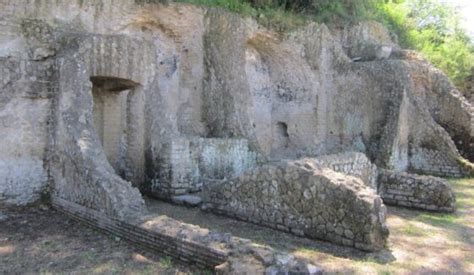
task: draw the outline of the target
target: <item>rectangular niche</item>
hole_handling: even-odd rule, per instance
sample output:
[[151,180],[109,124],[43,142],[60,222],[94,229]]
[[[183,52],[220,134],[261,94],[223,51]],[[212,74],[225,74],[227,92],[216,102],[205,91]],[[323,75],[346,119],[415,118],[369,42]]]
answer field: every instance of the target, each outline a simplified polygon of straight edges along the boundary
[[144,126],[143,101],[140,96],[139,85],[130,80],[120,78],[95,76],[90,78],[93,85],[92,89],[93,103],[93,120],[95,129],[105,154],[109,162],[119,176],[138,185],[142,184],[144,176]]

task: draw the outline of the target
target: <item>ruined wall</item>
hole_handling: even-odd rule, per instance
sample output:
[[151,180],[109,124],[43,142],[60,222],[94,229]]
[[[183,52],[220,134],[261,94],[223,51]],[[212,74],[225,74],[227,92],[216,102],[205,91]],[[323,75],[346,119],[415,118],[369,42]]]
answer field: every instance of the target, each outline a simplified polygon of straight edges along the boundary
[[356,177],[361,179],[363,183],[375,190],[377,189],[377,179],[378,173],[376,165],[372,164],[371,162],[364,154],[356,152],[349,152],[345,153],[321,156],[316,158],[308,158],[303,160],[307,162],[316,167],[319,166],[327,167],[335,171],[340,173],[345,174]]
[[[31,82],[30,97],[49,98],[55,103],[47,106],[47,100],[42,100],[31,107],[23,107],[31,100],[22,98],[17,114],[27,112],[29,121],[25,121],[25,128],[2,132],[6,140],[10,139],[18,141],[15,146],[8,146],[13,152],[15,147],[28,151],[17,166],[12,158],[9,162],[19,168],[12,169],[2,163],[2,175],[7,180],[0,187],[2,198],[24,196],[28,202],[38,198],[39,191],[43,188],[49,175],[53,195],[98,210],[121,217],[143,209],[143,203],[136,189],[130,187],[131,183],[139,188],[159,174],[159,155],[161,146],[173,138],[183,135],[205,135],[206,130],[200,121],[202,70],[198,65],[203,63],[201,42],[203,37],[196,34],[195,27],[202,24],[202,11],[193,7],[194,17],[179,21],[171,20],[184,12],[179,9],[162,10],[158,5],[141,6],[132,1],[72,1],[65,1],[55,3],[36,1],[34,5],[26,5],[13,1],[1,1],[2,30],[0,51],[8,62],[19,62],[23,59],[36,59],[36,64],[23,62],[24,77],[18,70],[10,74],[2,73],[3,83],[11,86],[28,83],[17,81],[21,78]],[[115,102],[109,101],[101,111],[101,101],[113,98],[105,96],[100,101],[96,93],[91,78],[106,78],[115,82],[126,81],[135,83],[125,98]],[[6,161],[8,155],[15,154],[19,159],[18,148],[14,154],[2,149]],[[25,141],[19,142],[17,136],[25,135]],[[32,18],[32,23],[24,22],[22,18]],[[101,124],[99,112],[106,115]],[[48,82],[52,75],[56,76],[53,83]],[[23,26],[28,27],[26,34],[22,30]],[[114,120],[114,113],[122,118]],[[34,131],[27,130],[34,123]],[[12,93],[4,93],[0,94],[11,97]],[[1,109],[11,114],[12,109]],[[95,106],[95,123],[92,115]],[[28,147],[34,147],[35,152]]]
[[[224,255],[204,248],[209,242],[189,243],[175,232],[192,233],[193,228],[168,219],[145,228],[136,225],[147,211],[139,190],[167,199],[175,195],[204,190],[203,204],[209,210],[307,237],[321,239],[365,250],[380,250],[386,243],[385,208],[376,191],[376,166],[399,172],[405,171],[460,177],[466,174],[459,149],[469,152],[473,134],[472,108],[454,89],[448,79],[422,60],[398,48],[381,24],[365,23],[349,26],[341,32],[313,23],[291,33],[276,33],[259,26],[256,21],[217,9],[207,9],[181,4],[161,5],[151,1],[121,0],[80,0],[32,1],[2,0],[0,7],[0,203],[19,205],[37,201],[44,193],[56,207],[82,220],[156,249],[159,244],[171,255],[204,264],[216,264]],[[396,173],[395,180],[382,178],[381,193],[389,203],[433,210],[452,211],[452,192],[443,181]],[[231,248],[237,243],[227,242]]]
[[247,170],[257,165],[258,159],[258,155],[250,149],[247,140],[241,139],[193,138],[195,139],[178,139],[163,147],[161,163],[163,165],[160,170],[160,178],[154,180],[149,191],[153,194],[162,197],[168,198],[172,195],[179,195],[191,192],[196,192],[201,190],[202,186],[213,180],[236,177],[243,173]]
[[350,246],[369,251],[378,250],[384,247],[388,233],[385,223],[385,207],[375,190],[365,185],[360,179],[335,172],[329,169],[316,166],[312,162],[303,161],[285,162],[262,166],[249,171],[237,178],[228,181],[218,182],[214,185],[205,186],[203,194],[203,209],[285,231],[310,238],[327,240],[342,245]]
[[166,216],[150,215],[143,215],[132,221],[118,219],[76,204],[53,197],[52,203],[58,210],[67,214],[72,218],[93,226],[106,232],[153,250],[162,255],[171,256],[183,263],[213,270],[220,274],[259,274],[264,272],[287,273],[322,274],[322,270],[285,252],[275,250],[268,246],[254,244],[250,240],[234,237],[227,233],[220,233],[172,219]]
[[411,153],[410,166],[410,171],[417,172],[422,174],[426,174],[444,177],[460,177],[465,175],[463,168],[459,166],[458,162],[454,159],[441,152],[427,148],[413,148],[410,153]]
[[422,176],[405,173],[398,173],[385,170],[381,170],[378,180],[378,187],[379,193],[385,203],[391,205],[395,205],[416,208],[425,210],[447,212],[455,212],[455,196],[448,182],[440,178],[429,176]]
[[[104,207],[104,200],[115,201],[125,209],[127,204],[140,208],[125,197],[129,191],[139,197],[132,185],[148,191],[164,177],[175,183],[178,193],[197,190],[201,180],[196,178],[215,177],[217,172],[202,167],[234,167],[236,163],[226,163],[225,158],[199,158],[183,151],[181,161],[169,146],[179,141],[212,138],[247,140],[249,149],[238,149],[245,163],[254,158],[249,152],[258,153],[265,160],[295,159],[349,151],[362,152],[381,168],[460,176],[464,174],[458,163],[461,156],[456,147],[472,138],[472,107],[453,91],[446,77],[430,69],[430,65],[401,52],[381,25],[365,23],[347,27],[342,33],[314,23],[290,33],[280,34],[264,29],[253,20],[216,9],[202,9],[191,5],[173,4],[168,6],[131,0],[81,1],[36,1],[29,5],[13,0],[0,2],[0,59],[2,86],[0,97],[4,143],[0,151],[1,199],[16,203],[36,200],[49,177],[53,194],[98,209]],[[136,84],[127,95],[126,117],[121,123],[122,133],[107,130],[113,136],[111,144],[103,144],[104,127],[94,126],[94,105],[91,76],[130,81]],[[203,152],[205,145],[192,145],[190,151]],[[455,131],[449,127],[451,121],[461,130]],[[169,163],[187,163],[172,169]],[[439,162],[434,155],[447,158]],[[123,194],[116,198],[109,193]],[[207,151],[218,146],[210,144]]]

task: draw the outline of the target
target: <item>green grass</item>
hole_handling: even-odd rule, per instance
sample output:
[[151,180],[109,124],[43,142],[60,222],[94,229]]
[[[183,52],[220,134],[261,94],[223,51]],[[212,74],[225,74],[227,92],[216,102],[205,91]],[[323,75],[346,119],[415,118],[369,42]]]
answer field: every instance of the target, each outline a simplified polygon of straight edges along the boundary
[[426,235],[426,232],[422,229],[410,223],[409,223],[401,229],[401,233],[402,231],[404,235],[405,234],[409,236],[421,237]]
[[389,240],[389,248],[385,251],[371,253],[364,256],[359,253],[352,255],[342,254],[322,250],[317,247],[300,247],[296,250],[298,255],[318,263],[330,273],[371,274],[408,274],[422,272],[442,273],[448,271],[458,274],[464,274],[473,269],[474,257],[471,252],[474,248],[474,240],[472,235],[474,208],[474,178],[469,179],[449,179],[457,198],[457,212],[450,214],[446,214],[414,210],[410,210],[405,208],[389,207],[389,216],[387,221],[391,232]]
[[460,221],[458,220],[461,219],[454,214],[423,214],[418,216],[416,220],[417,220],[424,223],[439,227],[446,227],[455,225],[455,224]]
[[173,263],[171,257],[167,256],[160,258],[159,263],[160,267],[166,269],[171,269],[173,267]]
[[256,7],[247,2],[239,0],[176,0],[176,2],[187,3],[201,6],[222,8],[229,11],[237,13],[244,17],[253,17],[262,25],[270,29],[281,32],[289,31],[305,25],[309,20],[308,16],[290,11],[277,6],[266,5],[261,7]]
[[86,251],[88,252],[83,253],[84,258],[91,262],[94,262],[96,258],[97,254],[96,256],[96,253],[90,251]]
[[196,5],[211,7],[218,7],[223,8],[232,12],[238,13],[244,16],[257,16],[256,9],[252,7],[249,3],[243,1],[237,0],[176,0],[176,2],[188,3]]

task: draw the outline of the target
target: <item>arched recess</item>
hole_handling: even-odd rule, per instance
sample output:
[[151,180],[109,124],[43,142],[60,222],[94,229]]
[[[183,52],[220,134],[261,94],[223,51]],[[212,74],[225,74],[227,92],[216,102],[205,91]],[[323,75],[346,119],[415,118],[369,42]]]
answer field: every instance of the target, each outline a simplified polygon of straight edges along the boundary
[[144,143],[145,135],[144,122],[144,103],[140,84],[128,79],[106,76],[93,76],[89,79],[92,83],[93,115],[94,126],[102,147],[109,162],[117,174],[123,178],[130,181],[136,186],[140,186],[144,180],[144,156],[145,152]]

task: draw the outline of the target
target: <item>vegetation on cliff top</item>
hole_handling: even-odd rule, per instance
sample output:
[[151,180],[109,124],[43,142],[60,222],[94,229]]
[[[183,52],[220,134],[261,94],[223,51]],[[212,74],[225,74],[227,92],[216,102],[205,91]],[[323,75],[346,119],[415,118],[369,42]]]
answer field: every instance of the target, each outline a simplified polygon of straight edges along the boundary
[[341,25],[366,20],[376,20],[385,24],[392,33],[396,34],[402,47],[419,51],[437,67],[444,71],[460,89],[467,92],[466,80],[472,73],[474,66],[474,43],[461,26],[459,8],[439,0],[285,0],[176,0],[176,2],[185,2],[200,5],[221,7],[240,14],[256,18],[260,24],[278,31],[287,31],[303,25],[310,21],[322,22],[334,25]]

